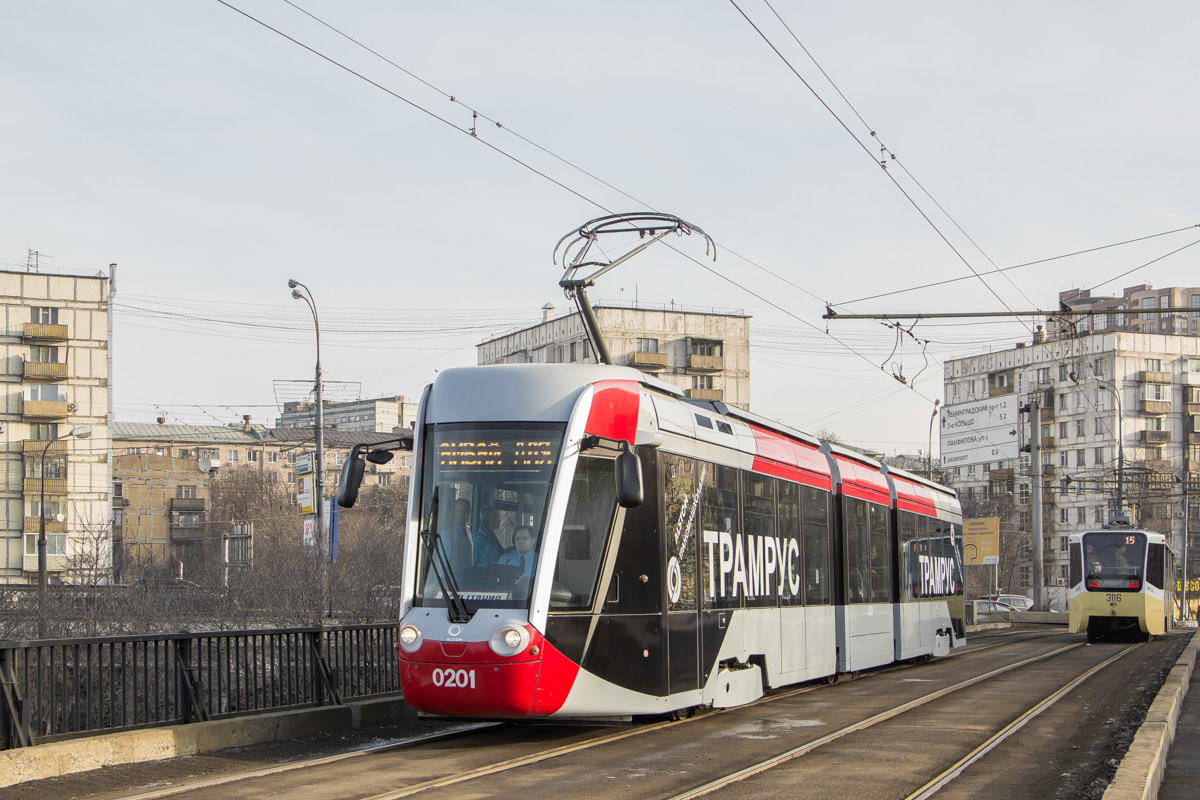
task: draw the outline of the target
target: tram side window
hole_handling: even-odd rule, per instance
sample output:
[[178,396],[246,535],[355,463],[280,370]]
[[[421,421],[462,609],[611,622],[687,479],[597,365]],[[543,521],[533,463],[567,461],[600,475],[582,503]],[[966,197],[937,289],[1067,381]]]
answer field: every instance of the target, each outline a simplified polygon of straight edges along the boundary
[[869,551],[870,537],[868,504],[864,501],[846,497],[845,502],[845,530],[847,561],[846,587],[847,593],[847,602],[852,604],[869,602],[870,582],[870,562]]
[[[778,570],[786,559],[781,559],[776,552],[776,537],[775,478],[744,471],[742,481],[742,498],[745,551],[745,593],[747,606],[764,607],[777,605]],[[780,541],[786,554],[789,538],[788,542]]]
[[[703,481],[708,472],[710,465],[677,455],[662,453],[664,494],[666,553],[668,568],[668,607],[670,611],[696,610],[697,606],[696,585],[696,544],[699,527],[699,506]],[[673,562],[679,564],[678,585],[676,589]]]
[[884,507],[870,503],[870,534],[871,602],[888,602],[890,598],[890,581],[891,563],[888,540],[888,513]]
[[911,602],[921,595],[921,567],[920,558],[927,546],[927,540],[922,542],[919,526],[921,518],[910,512],[898,511],[899,529],[899,542],[901,557],[900,582],[900,602]]
[[777,525],[776,568],[774,589],[782,606],[797,606],[803,603],[803,569],[801,541],[801,493],[804,487],[787,481],[777,481]]
[[1069,565],[1069,584],[1073,587],[1079,585],[1083,579],[1083,568],[1082,561],[1081,544],[1076,544],[1070,548]]
[[701,510],[702,518],[702,549],[703,567],[702,582],[705,608],[724,609],[740,607],[741,593],[744,589],[744,547],[740,578],[736,568],[736,551],[741,543],[738,528],[738,475],[736,469],[707,463],[707,474],[704,479]]
[[832,603],[832,586],[830,577],[829,506],[831,495],[818,489],[805,486],[800,489],[803,506],[803,529],[804,597],[806,605],[826,605]]
[[1147,569],[1146,580],[1152,586],[1162,590],[1165,586],[1165,544],[1150,543],[1148,549]]
[[555,569],[554,583],[551,594],[551,608],[555,610],[587,610],[592,607],[599,570],[602,563],[616,505],[613,461],[599,458],[580,457],[573,479]]

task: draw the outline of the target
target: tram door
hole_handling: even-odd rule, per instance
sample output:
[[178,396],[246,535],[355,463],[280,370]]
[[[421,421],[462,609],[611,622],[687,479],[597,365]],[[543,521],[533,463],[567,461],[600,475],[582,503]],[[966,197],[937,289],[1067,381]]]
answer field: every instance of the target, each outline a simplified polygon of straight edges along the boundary
[[666,600],[665,626],[667,651],[668,690],[671,694],[699,689],[701,684],[700,667],[700,634],[697,586],[698,578],[697,562],[699,547],[701,485],[698,481],[702,470],[695,460],[663,452],[661,460],[662,481],[659,485],[664,515],[663,535]]

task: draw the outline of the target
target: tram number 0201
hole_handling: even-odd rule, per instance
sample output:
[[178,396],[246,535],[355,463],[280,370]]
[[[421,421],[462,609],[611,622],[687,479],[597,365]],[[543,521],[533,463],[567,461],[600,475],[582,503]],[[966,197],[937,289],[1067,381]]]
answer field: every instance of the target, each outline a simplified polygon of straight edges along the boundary
[[435,686],[449,688],[467,688],[474,689],[476,685],[475,670],[471,670],[447,668],[448,669],[435,669],[432,674],[432,679]]

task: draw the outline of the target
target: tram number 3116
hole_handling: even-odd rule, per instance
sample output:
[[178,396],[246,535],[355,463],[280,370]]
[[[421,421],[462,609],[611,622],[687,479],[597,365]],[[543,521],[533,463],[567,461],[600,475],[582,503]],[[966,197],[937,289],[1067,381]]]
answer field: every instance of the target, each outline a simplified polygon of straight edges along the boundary
[[476,685],[475,670],[455,669],[450,668],[446,669],[434,669],[432,679],[435,686],[451,688],[469,688],[474,689]]

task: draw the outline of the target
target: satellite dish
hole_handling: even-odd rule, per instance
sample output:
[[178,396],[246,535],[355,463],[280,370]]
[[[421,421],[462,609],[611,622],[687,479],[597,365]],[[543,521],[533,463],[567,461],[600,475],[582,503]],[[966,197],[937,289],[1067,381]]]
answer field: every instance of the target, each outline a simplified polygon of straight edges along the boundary
[[207,457],[201,457],[198,461],[198,469],[202,472],[208,472],[212,471],[213,467],[211,459]]
[[55,520],[60,523],[64,522],[65,521],[65,517],[62,513],[58,513],[60,514],[55,515]]

